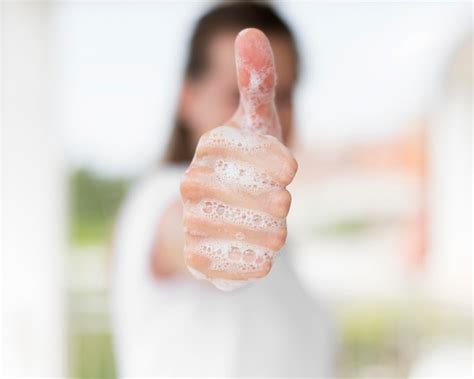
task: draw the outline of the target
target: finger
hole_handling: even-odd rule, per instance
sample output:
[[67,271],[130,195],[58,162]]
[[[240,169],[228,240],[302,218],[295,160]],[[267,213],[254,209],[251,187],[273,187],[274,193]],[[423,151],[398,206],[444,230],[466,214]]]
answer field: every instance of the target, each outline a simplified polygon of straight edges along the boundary
[[267,274],[271,267],[272,259],[272,254],[264,251],[260,247],[245,243],[241,243],[215,239],[211,240],[199,239],[189,237],[186,242],[185,255],[186,264],[199,271],[205,275],[212,278],[223,278],[235,280],[261,277]]
[[270,176],[271,180],[275,181],[280,185],[286,186],[292,181],[297,169],[297,165],[296,161],[289,150],[272,136],[256,135],[228,126],[214,129],[200,139],[196,152],[196,157],[205,160],[213,159],[219,161],[219,157],[225,157],[224,161],[231,161],[243,166],[243,170],[248,164],[263,173],[264,172]]
[[287,231],[286,227],[282,227],[270,229],[257,229],[235,224],[218,222],[209,219],[205,219],[190,212],[186,212],[183,219],[183,223],[185,227],[186,237],[215,238],[225,239],[231,241],[235,241],[239,238],[253,244],[272,251],[276,253],[283,247],[287,237]]
[[276,81],[276,74],[273,54],[270,43],[264,33],[257,29],[253,28],[241,30],[235,41],[235,57],[236,63],[238,84],[240,92],[240,103],[239,108],[234,118],[242,127],[259,133],[268,134],[281,138],[281,130],[274,104],[274,97]]
[[181,186],[181,192],[184,199],[192,204],[196,204],[207,201],[209,199],[217,199],[221,202],[233,207],[240,207],[245,206],[246,209],[260,211],[279,219],[287,217],[291,203],[291,194],[285,189],[275,189],[269,192],[254,195],[245,190],[229,190],[228,186],[222,185],[209,185],[209,176],[204,174],[196,174],[184,181]]
[[[199,166],[193,165],[188,171],[186,179],[182,181],[180,188],[183,199],[194,204],[210,199],[217,199],[221,202],[233,207],[240,207],[265,213],[276,218],[283,218],[287,216],[291,202],[291,195],[286,189],[279,187],[258,183],[258,188],[254,189],[252,185],[248,185],[248,179],[244,178],[243,182],[233,181],[222,181],[218,174],[209,166]],[[229,184],[235,184],[230,188]]]
[[283,159],[271,150],[267,150],[266,154],[260,152],[254,155],[243,155],[234,149],[225,147],[210,146],[197,151],[196,156],[199,160],[195,162],[207,160],[207,161],[214,160],[217,165],[221,161],[225,163],[231,163],[235,165],[241,165],[243,169],[253,165],[258,167],[253,171],[259,171],[266,174],[273,185],[278,186],[287,186],[294,178],[297,168],[297,164],[294,159],[290,160]]
[[198,271],[208,278],[234,280],[244,280],[261,278],[268,274],[271,268],[271,261],[266,261],[261,268],[251,271],[241,272],[238,267],[239,265],[234,263],[230,263],[232,269],[228,270],[220,270],[212,269],[212,260],[202,255],[190,253],[192,254],[187,254],[185,260],[187,265],[193,269]]

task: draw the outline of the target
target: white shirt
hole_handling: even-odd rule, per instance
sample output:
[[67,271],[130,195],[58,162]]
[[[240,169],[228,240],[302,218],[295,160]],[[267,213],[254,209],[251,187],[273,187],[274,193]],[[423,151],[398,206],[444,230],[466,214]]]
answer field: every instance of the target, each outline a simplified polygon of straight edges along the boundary
[[116,358],[119,377],[154,376],[291,376],[332,377],[335,355],[335,342],[332,326],[325,314],[306,294],[299,284],[284,250],[268,276],[234,292],[223,292],[194,279],[180,277],[160,281],[153,277],[150,270],[150,254],[162,212],[179,195],[179,182],[184,171],[183,167],[167,167],[138,182],[132,191],[121,210],[114,240],[113,313]]

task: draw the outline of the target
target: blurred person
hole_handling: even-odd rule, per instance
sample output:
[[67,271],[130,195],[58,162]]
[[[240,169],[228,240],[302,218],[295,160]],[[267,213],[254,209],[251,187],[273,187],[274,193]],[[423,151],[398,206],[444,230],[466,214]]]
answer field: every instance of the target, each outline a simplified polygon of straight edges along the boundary
[[[268,132],[279,137],[284,144],[290,144],[293,131],[293,94],[297,79],[299,58],[293,34],[287,25],[269,5],[251,2],[219,4],[199,20],[193,34],[174,126],[162,166],[135,185],[121,210],[114,237],[114,265],[113,308],[116,360],[120,376],[285,376],[328,377],[333,375],[336,344],[332,324],[323,309],[306,294],[298,281],[285,251],[266,277],[236,291],[223,293],[205,281],[198,281],[189,273],[184,259],[183,210],[179,192],[181,178],[193,158],[201,136],[230,119],[244,97],[247,83],[240,70],[237,81],[234,57],[234,42],[238,33],[245,28],[257,28],[264,32],[271,43],[278,82],[275,92],[275,109],[269,101],[268,114],[272,121]],[[251,38],[267,41],[259,30],[251,29],[237,37],[236,49],[255,63],[259,59],[248,45]],[[210,188],[203,185],[195,189],[205,198],[210,195]],[[264,92],[274,85],[274,72],[269,82],[264,84]],[[256,276],[266,276],[271,264]],[[278,147],[277,139],[273,139],[272,146]],[[206,270],[197,263],[198,270]],[[260,134],[255,139],[268,137]]]

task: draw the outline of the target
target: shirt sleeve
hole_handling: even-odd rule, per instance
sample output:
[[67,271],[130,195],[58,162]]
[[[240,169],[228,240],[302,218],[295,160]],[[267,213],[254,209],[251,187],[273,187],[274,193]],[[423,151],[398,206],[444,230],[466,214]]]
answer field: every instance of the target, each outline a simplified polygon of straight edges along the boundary
[[150,255],[161,216],[168,205],[179,197],[179,184],[183,169],[169,168],[148,176],[135,184],[122,206],[118,218],[113,239],[112,297],[111,301],[115,351],[118,373],[121,377],[154,374],[159,370],[152,365],[163,346],[157,342],[157,338],[150,332],[158,319],[163,319],[164,311],[158,306],[169,301],[163,297],[172,296],[170,291],[159,291],[156,287],[173,287],[173,279],[159,282],[151,276]]

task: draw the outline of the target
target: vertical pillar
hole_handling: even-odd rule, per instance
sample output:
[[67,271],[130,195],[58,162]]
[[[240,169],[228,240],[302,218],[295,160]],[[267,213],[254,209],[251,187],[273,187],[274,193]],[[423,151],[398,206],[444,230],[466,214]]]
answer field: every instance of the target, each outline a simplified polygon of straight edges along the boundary
[[3,195],[2,234],[3,262],[1,275],[3,304],[3,373],[6,377],[21,376],[65,377],[65,355],[64,282],[62,278],[65,234],[65,190],[63,168],[60,151],[59,134],[55,128],[51,100],[51,93],[53,86],[49,46],[49,23],[50,5],[46,2],[2,2],[2,69]]

